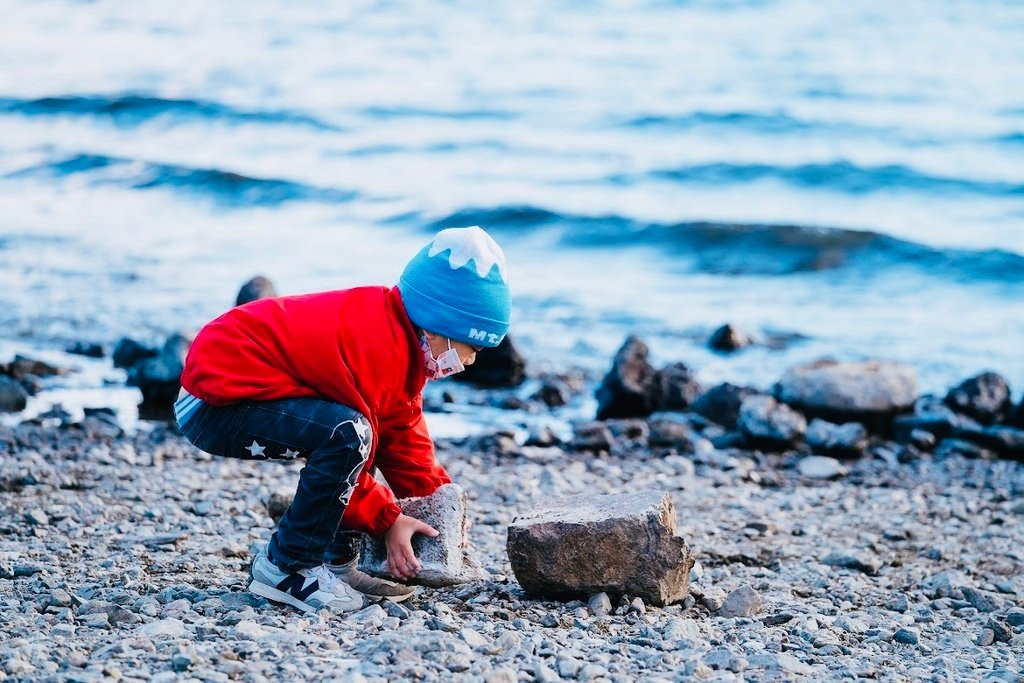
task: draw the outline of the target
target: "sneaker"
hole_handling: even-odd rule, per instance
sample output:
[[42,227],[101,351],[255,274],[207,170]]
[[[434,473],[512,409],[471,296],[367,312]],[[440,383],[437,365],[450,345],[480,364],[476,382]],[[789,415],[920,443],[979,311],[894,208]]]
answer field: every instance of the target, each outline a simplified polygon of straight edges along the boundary
[[370,599],[376,601],[383,598],[396,602],[401,602],[411,597],[416,591],[415,587],[373,577],[357,568],[358,557],[347,563],[335,565],[329,563],[325,565],[335,576]]
[[323,565],[303,569],[293,572],[283,571],[271,562],[264,549],[254,559],[250,569],[251,581],[248,588],[250,592],[272,601],[290,605],[306,613],[315,612],[325,608],[333,612],[342,613],[362,609],[366,603],[363,595],[342,581]]

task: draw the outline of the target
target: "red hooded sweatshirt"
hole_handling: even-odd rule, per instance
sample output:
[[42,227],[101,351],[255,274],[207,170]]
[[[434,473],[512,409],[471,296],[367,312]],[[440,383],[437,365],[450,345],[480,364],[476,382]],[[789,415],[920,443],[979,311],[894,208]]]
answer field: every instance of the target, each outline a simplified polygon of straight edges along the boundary
[[[422,496],[451,481],[444,469],[435,462],[433,445],[422,412],[422,392],[425,376],[419,339],[406,312],[398,288],[366,287],[353,289],[258,300],[232,309],[206,325],[198,334],[189,351],[180,382],[188,392],[207,403],[219,406],[242,400],[265,401],[288,398],[313,397],[338,402],[361,412],[373,426],[374,444],[343,517],[342,526],[380,535],[390,528],[400,512],[394,497]],[[394,493],[372,477],[373,467],[380,468]]]

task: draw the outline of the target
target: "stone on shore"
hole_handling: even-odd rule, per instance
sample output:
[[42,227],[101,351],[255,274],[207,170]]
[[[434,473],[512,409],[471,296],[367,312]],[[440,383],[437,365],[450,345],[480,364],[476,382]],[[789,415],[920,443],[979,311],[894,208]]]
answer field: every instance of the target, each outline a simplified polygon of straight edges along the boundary
[[996,372],[985,372],[967,379],[949,391],[945,398],[945,404],[958,413],[966,415],[985,425],[993,425],[1003,420],[1010,412],[1013,407],[1010,388],[1006,380]]
[[[403,513],[427,523],[439,532],[438,538],[430,538],[422,534],[416,534],[412,540],[413,549],[422,567],[421,571],[407,583],[436,587],[450,586],[485,579],[487,574],[469,557],[467,498],[465,491],[457,484],[445,484],[429,496],[401,499],[397,502]],[[359,569],[376,577],[390,578],[387,567],[387,554],[383,536],[376,537],[364,536],[360,557]]]
[[822,418],[839,423],[853,421],[865,422],[871,428],[887,429],[892,416],[910,410],[917,398],[918,386],[915,370],[905,364],[883,361],[845,362],[823,359],[789,368],[774,386],[773,394],[781,401],[797,408],[809,416]]
[[112,360],[114,367],[121,368],[130,368],[144,360],[155,357],[159,352],[155,349],[147,346],[130,338],[124,337],[117,342],[112,353]]
[[683,411],[689,408],[702,392],[702,388],[695,378],[692,370],[683,363],[673,363],[661,369],[658,373],[659,396],[657,402],[657,409],[669,411]]
[[818,456],[812,455],[801,458],[797,466],[798,471],[800,475],[809,479],[813,479],[824,480],[844,476],[848,470],[836,459],[828,456]]
[[243,284],[236,297],[236,306],[240,306],[261,299],[275,297],[277,294],[274,284],[271,280],[263,276],[256,276]]
[[755,389],[724,383],[713,387],[698,397],[691,407],[692,411],[730,430],[736,430],[739,416],[740,407],[744,399],[759,394]]
[[1019,459],[1024,458],[1024,430],[1009,426],[996,425],[982,428],[964,428],[955,430],[953,434],[954,439],[966,440],[998,453],[1002,456]]
[[668,494],[649,490],[636,493],[595,495],[587,494],[542,504],[515,519],[508,529],[507,548],[513,572],[523,589],[532,594],[570,597],[604,592],[642,598],[647,604],[664,605],[683,599],[688,594],[689,574],[694,562],[685,540],[676,535],[674,506]]
[[725,324],[713,332],[708,342],[708,346],[713,350],[725,352],[732,352],[751,345],[754,343],[753,338],[732,324]]
[[152,413],[171,410],[180,388],[180,377],[184,367],[185,359],[192,341],[192,335],[179,332],[171,335],[155,357],[141,360],[128,370],[128,384],[139,388],[143,397],[142,410]]
[[22,384],[12,378],[5,375],[0,375],[0,412],[20,412],[26,408],[28,397],[28,393]]
[[803,436],[807,427],[806,419],[798,412],[769,396],[750,396],[742,401],[738,422],[739,429],[754,446],[784,449],[790,446]]
[[599,421],[589,421],[573,424],[573,438],[569,445],[571,449],[579,451],[606,452],[610,451],[614,445],[615,439],[613,434],[607,423]]
[[657,409],[660,401],[659,375],[648,360],[649,351],[645,343],[638,336],[630,335],[614,357],[612,367],[595,393],[598,403],[597,416],[599,420],[621,417],[646,417]]
[[455,381],[493,388],[519,386],[526,378],[526,360],[510,335],[506,335],[496,348],[485,348],[476,355],[475,362],[460,373],[453,375]]
[[728,617],[748,617],[760,611],[762,606],[762,600],[760,595],[751,586],[744,586],[733,591],[728,595],[719,611],[719,616]]
[[266,504],[269,517],[277,524],[291,505],[294,495],[294,488],[279,488],[270,493]]
[[896,417],[892,422],[891,429],[893,439],[902,443],[912,442],[913,431],[921,430],[931,433],[938,441],[952,436],[955,431],[963,429],[980,428],[979,423],[967,416],[955,412],[938,399],[931,396],[926,396],[916,401],[913,415],[904,415]]
[[853,422],[837,425],[818,418],[812,421],[806,432],[806,441],[808,445],[825,454],[847,457],[856,457],[862,455],[868,444],[868,436],[867,429],[861,423]]

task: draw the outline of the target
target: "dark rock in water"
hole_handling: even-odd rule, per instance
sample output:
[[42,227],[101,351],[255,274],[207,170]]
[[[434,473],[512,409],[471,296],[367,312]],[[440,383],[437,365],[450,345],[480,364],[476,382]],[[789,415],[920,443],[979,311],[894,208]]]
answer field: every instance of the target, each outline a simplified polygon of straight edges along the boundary
[[57,420],[63,425],[71,422],[72,416],[63,406],[63,405],[59,403],[53,405],[47,410],[40,413],[35,418],[40,421],[45,420]]
[[51,364],[38,360],[19,355],[16,355],[13,360],[7,367],[7,374],[16,379],[20,380],[29,376],[42,377],[62,375],[67,374],[68,370],[64,368],[60,368]]
[[691,370],[684,363],[674,363],[663,368],[658,374],[658,382],[660,389],[660,398],[657,402],[656,409],[674,411],[683,411],[689,408],[702,392],[702,387],[695,379]]
[[644,603],[663,605],[683,599],[688,593],[689,577],[694,561],[684,540],[676,535],[674,509],[669,495],[653,491],[628,494],[583,495],[543,504],[516,518],[508,528],[507,551],[514,575],[527,593],[565,598],[591,595],[602,592],[643,598]]
[[728,383],[724,383],[713,387],[699,397],[691,407],[692,411],[728,429],[733,430],[737,428],[740,406],[745,398],[760,393],[751,388],[738,386]]
[[749,346],[753,344],[753,339],[732,324],[726,324],[716,330],[711,336],[708,343],[709,347],[714,350],[726,352],[734,351]]
[[741,403],[738,427],[752,445],[770,448],[785,449],[793,444],[803,436],[807,427],[806,419],[798,412],[769,396],[750,396]]
[[648,361],[648,347],[636,335],[630,335],[614,357],[612,367],[603,380],[596,393],[598,403],[597,418],[602,419],[621,417],[646,417],[658,408],[661,398],[660,376]]
[[806,443],[817,451],[827,454],[848,457],[856,457],[862,455],[868,444],[868,434],[866,429],[862,424],[853,422],[840,425],[836,425],[820,419],[814,419],[806,431]]
[[610,429],[604,422],[598,421],[573,424],[574,436],[568,447],[580,451],[610,451],[614,443],[614,437]]
[[0,412],[20,412],[27,406],[28,393],[22,385],[17,381],[5,375],[0,375]]
[[70,354],[78,355],[95,358],[102,358],[105,354],[103,346],[99,343],[78,341],[65,347],[65,351]]
[[1007,425],[1019,428],[1024,429],[1024,399],[1022,399],[1021,403],[1010,413],[1006,420]]
[[41,392],[44,388],[43,380],[39,377],[35,375],[24,375],[19,381],[19,382],[28,394],[30,396],[35,396]]
[[156,356],[137,363],[128,371],[128,384],[139,388],[143,396],[143,404],[146,410],[154,411],[158,414],[171,409],[180,389],[180,378],[188,350],[191,344],[191,337],[177,332],[169,337],[160,351]]
[[883,361],[846,362],[824,359],[790,368],[775,385],[773,393],[780,401],[793,406],[813,417],[820,417],[837,423],[858,421],[873,429],[883,431],[890,428],[892,417],[910,409],[917,399],[917,382],[915,370],[907,365]]
[[112,360],[114,367],[123,368],[130,368],[143,360],[155,357],[159,351],[126,337],[119,340],[115,346],[112,356]]
[[1000,425],[981,428],[967,428],[957,429],[953,435],[956,439],[966,440],[980,445],[987,449],[993,450],[1006,457],[1019,458],[1024,458],[1024,430],[1013,427]]
[[277,296],[276,290],[271,280],[263,276],[256,276],[244,283],[237,294],[235,306],[240,306],[253,301]]
[[571,392],[568,386],[562,381],[556,379],[545,381],[542,385],[539,390],[531,396],[531,400],[539,400],[549,407],[554,408],[563,406],[567,404],[571,397]]
[[484,387],[514,387],[522,383],[526,377],[526,361],[511,336],[507,335],[496,348],[484,348],[476,356],[475,362],[464,371],[452,376],[455,381],[473,384]]
[[1013,407],[1009,385],[1002,376],[994,372],[984,372],[963,382],[949,391],[945,399],[946,405],[957,412],[971,417],[984,425],[992,425],[1003,420]]

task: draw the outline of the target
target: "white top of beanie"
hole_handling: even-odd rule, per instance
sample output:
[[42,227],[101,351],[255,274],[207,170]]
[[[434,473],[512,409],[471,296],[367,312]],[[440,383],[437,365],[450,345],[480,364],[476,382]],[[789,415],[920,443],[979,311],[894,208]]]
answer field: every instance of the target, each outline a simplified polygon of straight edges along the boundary
[[446,250],[451,250],[448,259],[450,267],[454,270],[463,267],[472,259],[479,277],[485,278],[493,267],[497,265],[501,279],[508,283],[504,252],[491,236],[478,226],[462,228],[447,228],[437,233],[428,252],[428,257],[433,257]]

